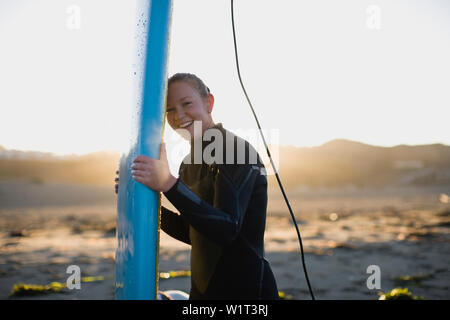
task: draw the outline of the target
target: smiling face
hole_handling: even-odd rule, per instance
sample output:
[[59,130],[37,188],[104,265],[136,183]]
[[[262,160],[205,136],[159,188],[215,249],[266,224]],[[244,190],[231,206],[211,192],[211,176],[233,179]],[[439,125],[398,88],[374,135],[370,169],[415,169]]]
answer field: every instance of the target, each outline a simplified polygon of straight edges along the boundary
[[[203,98],[198,91],[186,80],[182,81],[176,81],[171,83],[168,88],[167,99],[167,119],[170,126],[186,139],[190,140],[194,137],[196,138],[198,134],[202,134],[207,129],[215,125],[211,116],[211,112],[214,102],[214,97],[210,94]],[[201,121],[201,132],[196,132],[194,136],[194,121]]]

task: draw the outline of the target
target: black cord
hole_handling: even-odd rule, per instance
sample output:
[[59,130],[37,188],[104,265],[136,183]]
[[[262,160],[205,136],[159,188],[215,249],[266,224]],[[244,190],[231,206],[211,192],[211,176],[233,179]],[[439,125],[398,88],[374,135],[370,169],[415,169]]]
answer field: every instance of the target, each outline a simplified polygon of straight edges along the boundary
[[237,47],[236,41],[234,19],[234,10],[233,8],[234,0],[231,0],[231,6],[232,24],[234,44],[237,71],[240,83],[255,119],[264,143],[266,150],[279,185],[291,215],[297,234],[299,242],[301,254],[301,258],[304,272],[307,283],[312,300],[315,300],[315,298],[312,290],[307,272],[304,256],[303,246],[299,229],[288,199],[286,195],[279,176],[274,164],[267,144],[257,117],[246,91],[241,78],[239,66]]

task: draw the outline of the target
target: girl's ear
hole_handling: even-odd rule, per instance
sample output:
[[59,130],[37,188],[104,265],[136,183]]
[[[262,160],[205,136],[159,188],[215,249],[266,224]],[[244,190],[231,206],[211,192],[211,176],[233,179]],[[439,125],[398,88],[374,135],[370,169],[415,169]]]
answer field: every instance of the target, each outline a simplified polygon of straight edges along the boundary
[[207,101],[208,103],[207,107],[208,109],[207,108],[208,113],[211,113],[213,109],[214,105],[214,97],[210,92],[207,97]]

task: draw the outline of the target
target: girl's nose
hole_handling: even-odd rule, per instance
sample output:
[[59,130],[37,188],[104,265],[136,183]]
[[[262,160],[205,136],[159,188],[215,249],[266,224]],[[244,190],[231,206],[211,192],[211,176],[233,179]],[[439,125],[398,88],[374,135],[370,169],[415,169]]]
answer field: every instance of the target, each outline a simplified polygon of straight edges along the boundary
[[184,116],[184,113],[182,109],[177,107],[175,110],[174,114],[174,118],[177,122],[180,118],[181,120]]

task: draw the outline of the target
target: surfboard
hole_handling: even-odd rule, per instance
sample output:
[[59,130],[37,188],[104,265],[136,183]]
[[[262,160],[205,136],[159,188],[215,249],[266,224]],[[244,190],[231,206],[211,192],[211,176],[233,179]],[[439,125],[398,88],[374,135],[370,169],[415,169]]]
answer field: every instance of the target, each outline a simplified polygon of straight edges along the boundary
[[116,299],[153,300],[157,298],[158,280],[159,216],[160,212],[161,194],[132,179],[131,172],[131,166],[135,157],[142,154],[158,160],[165,121],[165,107],[167,84],[167,65],[172,8],[172,0],[138,0],[136,8],[136,22],[134,38],[135,48],[134,60],[132,73],[134,90],[134,98],[131,119],[130,143],[129,149],[121,154],[119,166],[119,174],[120,184],[117,202],[117,237],[115,295]]

